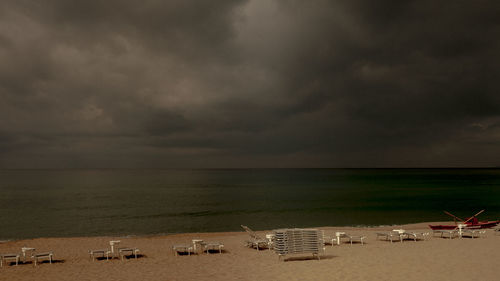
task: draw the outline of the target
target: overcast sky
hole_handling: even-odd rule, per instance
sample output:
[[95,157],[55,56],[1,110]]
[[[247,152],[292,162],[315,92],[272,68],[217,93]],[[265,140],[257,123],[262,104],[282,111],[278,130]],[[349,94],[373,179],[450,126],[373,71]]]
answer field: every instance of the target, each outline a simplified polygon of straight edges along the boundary
[[169,0],[128,0],[45,1],[1,0],[0,8],[0,168],[227,168],[250,167],[454,167],[500,166],[500,1],[312,0],[225,0],[217,1]]

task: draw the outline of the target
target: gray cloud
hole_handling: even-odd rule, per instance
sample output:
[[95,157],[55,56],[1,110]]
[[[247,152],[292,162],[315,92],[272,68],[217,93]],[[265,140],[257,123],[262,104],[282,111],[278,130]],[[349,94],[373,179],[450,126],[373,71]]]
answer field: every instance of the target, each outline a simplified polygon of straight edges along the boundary
[[444,1],[325,1],[260,0],[238,1],[99,1],[53,1],[1,1],[0,11],[0,167],[38,168],[51,167],[315,167],[498,166],[500,134],[499,58],[500,40],[500,5],[494,1]]

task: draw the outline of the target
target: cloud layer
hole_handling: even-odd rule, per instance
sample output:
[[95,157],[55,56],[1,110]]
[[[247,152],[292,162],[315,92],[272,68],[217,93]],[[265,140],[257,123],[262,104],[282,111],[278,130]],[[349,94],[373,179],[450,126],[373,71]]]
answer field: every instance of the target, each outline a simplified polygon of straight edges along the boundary
[[358,167],[498,166],[500,151],[500,54],[500,5],[495,1],[376,1],[295,1],[291,0],[209,1],[30,1],[2,1],[0,7],[0,167],[9,168],[195,167]]

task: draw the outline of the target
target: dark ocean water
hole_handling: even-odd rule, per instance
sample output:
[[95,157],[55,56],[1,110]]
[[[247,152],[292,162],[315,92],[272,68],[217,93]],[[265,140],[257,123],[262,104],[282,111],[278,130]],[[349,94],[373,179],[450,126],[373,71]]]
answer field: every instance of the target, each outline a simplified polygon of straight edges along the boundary
[[441,211],[447,210],[460,217],[467,217],[482,209],[487,209],[479,218],[484,220],[500,218],[500,170],[496,169],[239,169],[235,170],[0,170],[0,240],[40,237],[118,235],[141,235],[190,232],[241,231],[240,224],[245,224],[255,229],[272,229],[284,227],[388,225],[430,221],[441,221],[451,219]]

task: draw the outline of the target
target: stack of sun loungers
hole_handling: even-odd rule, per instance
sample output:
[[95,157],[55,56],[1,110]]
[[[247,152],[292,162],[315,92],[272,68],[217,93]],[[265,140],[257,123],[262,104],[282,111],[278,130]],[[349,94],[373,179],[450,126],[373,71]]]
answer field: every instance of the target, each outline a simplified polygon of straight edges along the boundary
[[275,252],[279,255],[279,258],[286,255],[293,254],[301,254],[308,253],[313,254],[313,258],[316,255],[319,260],[319,254],[322,249],[323,251],[323,242],[322,231],[315,229],[280,229],[274,231],[275,238],[274,247]]
[[246,245],[251,248],[255,248],[258,250],[260,250],[260,248],[269,248],[270,250],[269,241],[266,239],[264,239],[260,237],[252,230],[247,226],[243,225],[240,226],[249,234],[250,238],[251,239],[246,241]]

